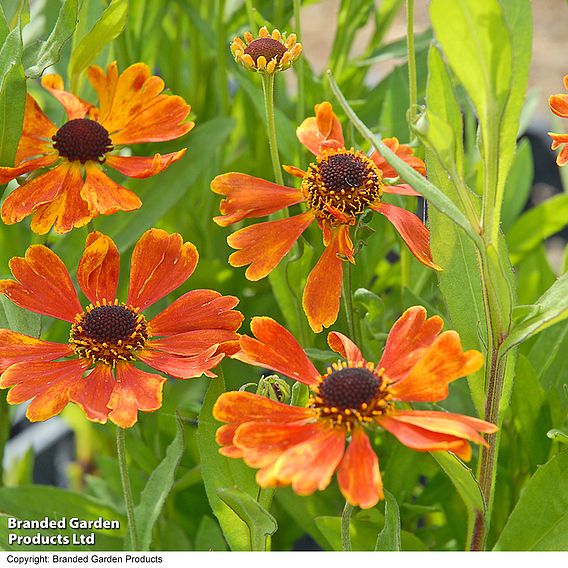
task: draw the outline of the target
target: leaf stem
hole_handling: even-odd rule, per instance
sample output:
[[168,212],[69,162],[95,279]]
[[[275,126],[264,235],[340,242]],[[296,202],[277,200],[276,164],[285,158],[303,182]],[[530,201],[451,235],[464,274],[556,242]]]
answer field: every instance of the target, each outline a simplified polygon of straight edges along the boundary
[[[279,156],[275,122],[274,99],[274,86],[275,74],[262,74],[262,80],[264,100],[267,123],[267,129],[270,152],[274,173],[274,177],[277,184],[282,185],[284,184],[282,169]],[[286,216],[288,216],[288,211],[286,207]]]
[[138,538],[135,521],[133,499],[126,458],[125,437],[125,429],[118,427],[116,429],[116,442],[121,482],[126,510],[131,549],[138,550]]
[[351,551],[350,525],[351,518],[354,506],[350,504],[346,501],[345,506],[343,510],[341,521],[341,533],[342,551]]

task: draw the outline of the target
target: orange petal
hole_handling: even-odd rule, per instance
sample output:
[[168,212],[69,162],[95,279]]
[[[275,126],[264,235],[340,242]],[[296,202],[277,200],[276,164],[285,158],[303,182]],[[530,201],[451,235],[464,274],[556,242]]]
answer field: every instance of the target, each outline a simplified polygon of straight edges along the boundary
[[56,362],[23,362],[12,365],[0,376],[0,388],[13,387],[7,395],[7,401],[11,404],[18,404],[30,399],[34,400],[29,404],[26,415],[30,421],[41,421],[49,419],[60,412],[70,401],[69,393],[72,385],[81,379],[83,373],[90,363],[82,360],[74,359],[68,361]]
[[[190,331],[150,341],[146,344],[149,349],[161,351],[171,354],[184,356],[197,355],[208,349],[214,345],[218,345],[218,352],[227,354],[226,348],[233,354],[239,349],[238,341],[240,336],[235,332],[223,329],[200,329],[198,330]],[[228,345],[224,348],[224,344]]]
[[282,168],[289,174],[293,176],[298,178],[302,178],[305,177],[306,173],[305,171],[301,169],[294,166],[287,165],[283,165]]
[[384,351],[378,366],[385,369],[387,377],[394,382],[398,381],[405,377],[415,364],[423,355],[426,349],[432,344],[443,328],[443,320],[438,316],[434,316],[426,320],[426,310],[421,306],[415,306],[406,310],[400,318],[396,321],[388,335]]
[[416,215],[404,209],[384,203],[381,203],[370,207],[385,216],[393,225],[403,239],[414,256],[423,264],[437,270],[442,270],[433,260],[429,244],[429,232],[427,228]]
[[266,276],[275,268],[314,219],[312,211],[307,212],[288,218],[260,223],[242,229],[234,233],[227,238],[227,242],[232,248],[239,249],[229,257],[229,263],[235,267],[250,265],[244,275],[253,282]]
[[364,509],[374,507],[378,501],[384,498],[382,479],[377,456],[373,450],[366,434],[362,428],[355,428],[353,432],[352,437],[338,470],[338,481],[340,489],[343,495],[350,504]]
[[116,381],[108,405],[111,410],[108,416],[114,424],[125,429],[131,427],[137,422],[138,410],[150,412],[159,409],[162,404],[162,389],[166,379],[156,374],[148,373],[138,369],[128,362],[119,362],[116,367]]
[[127,303],[142,310],[156,302],[177,288],[189,278],[197,265],[199,256],[196,247],[190,242],[184,243],[181,235],[177,233],[169,234],[165,231],[160,229],[150,229],[144,233],[137,243],[132,254],[129,291]]
[[291,484],[294,491],[300,495],[308,495],[319,489],[323,490],[328,486],[335,471],[343,456],[345,444],[345,430],[320,425],[316,433],[307,440],[294,446],[283,453],[274,463],[259,470],[256,477],[257,483],[262,487],[278,486]]
[[401,380],[390,387],[391,393],[395,399],[403,401],[424,401],[433,402],[445,399],[448,395],[448,384],[458,378],[472,374],[481,368],[483,364],[483,355],[474,349],[463,353],[459,336],[455,331],[447,331],[438,336],[431,346],[426,349],[421,357],[407,375]]
[[421,194],[414,190],[410,185],[406,184],[398,184],[396,185],[384,185],[382,188],[383,193],[399,195],[410,196],[421,196]]
[[102,214],[108,215],[120,211],[131,211],[139,208],[142,203],[136,194],[120,185],[103,173],[102,169],[95,162],[89,161],[85,163],[86,175],[86,180],[81,192],[81,196],[89,205],[92,210]]
[[391,416],[383,416],[377,420],[381,426],[390,432],[402,443],[408,447],[418,451],[451,451],[467,462],[471,457],[471,448],[467,441],[452,435],[435,432],[421,428],[417,426],[396,420],[396,415]]
[[13,257],[10,262],[10,267],[16,281],[12,280],[0,280],[0,293],[4,293],[13,303],[25,309],[69,322],[73,322],[77,314],[83,311],[76,292],[68,272],[64,264],[56,254],[48,248],[42,245],[32,245],[27,250],[24,257]]
[[327,340],[331,349],[338,353],[350,363],[355,363],[354,364],[365,361],[360,350],[351,340],[341,333],[337,332],[329,332]]
[[557,94],[549,97],[549,105],[552,112],[558,116],[564,118],[568,118],[568,95],[562,94]]
[[58,74],[50,74],[42,76],[41,85],[47,90],[61,103],[65,110],[69,120],[80,118],[84,118],[87,113],[94,106],[89,103],[64,90],[64,86],[63,79]]
[[48,155],[39,157],[34,159],[28,160],[15,167],[0,167],[0,184],[5,184],[19,176],[40,168],[48,166],[58,159],[57,154],[50,154]]
[[228,226],[243,219],[263,217],[290,206],[304,201],[304,197],[299,190],[279,185],[248,175],[234,172],[218,176],[211,182],[211,190],[216,193],[227,197],[220,204],[220,211],[222,215],[213,219],[219,226]]
[[311,327],[315,333],[321,332],[323,327],[328,327],[336,321],[339,313],[343,274],[343,261],[337,256],[341,251],[340,247],[341,233],[349,229],[341,225],[339,230],[334,232],[330,242],[326,247],[322,255],[308,276],[303,295],[303,307]]
[[57,128],[42,111],[36,101],[27,93],[22,135],[19,143],[15,160],[15,164],[19,164],[24,160],[52,152],[57,159],[57,153],[53,147],[52,136],[57,132]]
[[154,335],[158,336],[179,334],[192,331],[207,330],[227,330],[236,331],[240,326],[244,318],[241,313],[232,309],[239,303],[238,297],[230,296],[223,296],[218,292],[210,290],[191,290],[176,300],[151,320],[149,324]]
[[222,422],[242,424],[247,422],[288,423],[312,420],[314,414],[310,409],[291,406],[275,401],[259,395],[244,391],[230,391],[222,394],[216,401],[212,412],[215,419]]
[[568,134],[561,134],[550,132],[548,132],[548,134],[553,140],[551,148],[554,150],[558,148],[562,145],[568,143]]
[[322,425],[316,423],[300,424],[256,422],[247,422],[239,426],[234,435],[232,442],[240,451],[245,462],[249,467],[258,468],[270,465],[274,462],[287,450],[318,435]]
[[320,154],[320,145],[327,141],[335,141],[339,147],[344,147],[344,141],[341,124],[333,111],[332,105],[329,102],[325,101],[320,104],[315,104],[315,112],[316,116],[305,119],[296,131],[297,136],[301,143],[316,156]]
[[[64,234],[75,228],[84,226],[93,218],[94,214],[81,196],[83,181],[80,164],[75,162],[70,164],[67,174],[61,186],[61,191],[51,202],[36,208],[33,213],[31,227],[33,231],[39,234],[46,234],[53,227],[57,233]],[[65,161],[58,169],[64,168]]]
[[84,251],[79,263],[77,276],[80,287],[91,303],[102,302],[104,298],[109,302],[113,301],[116,297],[120,267],[120,259],[118,250],[112,239],[94,230],[87,237]]
[[89,420],[101,423],[106,423],[110,408],[107,406],[114,388],[115,388],[115,382],[110,365],[102,364],[97,364],[90,374],[73,384],[70,390],[70,400],[74,402],[80,406]]
[[[382,140],[385,145],[401,159],[422,175],[426,175],[426,168],[424,162],[419,158],[413,155],[415,151],[409,146],[400,144],[397,138],[393,137],[394,138],[386,138]],[[388,163],[382,155],[378,151],[374,151],[371,156],[371,160],[381,169],[384,178],[394,178],[399,177],[399,173],[393,168]]]
[[561,150],[557,157],[556,162],[558,166],[563,166],[567,164],[568,162],[568,146],[564,145]]
[[302,348],[291,333],[271,318],[267,317],[254,317],[251,322],[251,330],[257,339],[242,335],[240,339],[241,350],[233,357],[244,362],[261,367],[265,367],[308,385],[318,384],[320,374],[308,358]]
[[224,356],[223,353],[216,354],[218,345],[214,345],[195,356],[185,357],[171,355],[158,351],[153,351],[149,349],[145,349],[137,353],[139,359],[151,367],[177,378],[186,379],[199,377],[204,374],[211,377],[217,376],[209,371],[220,363]]
[[118,68],[116,62],[113,62],[108,66],[107,73],[100,67],[96,65],[89,66],[87,70],[87,75],[90,82],[94,89],[97,93],[99,101],[99,121],[103,121],[108,118],[109,113],[113,101],[118,79]]
[[163,155],[157,153],[152,157],[145,157],[109,155],[106,158],[106,164],[127,176],[133,178],[147,178],[158,174],[166,169],[173,163],[179,160],[185,153],[187,149],[185,148],[179,151]]
[[43,341],[35,338],[6,329],[0,329],[0,373],[15,363],[21,363],[39,361],[52,361],[59,358],[67,356],[73,353],[72,348],[67,344]]
[[242,451],[233,445],[233,440],[236,430],[241,425],[237,423],[231,423],[219,427],[216,432],[216,443],[220,446],[219,453],[227,457],[236,458],[242,458]]

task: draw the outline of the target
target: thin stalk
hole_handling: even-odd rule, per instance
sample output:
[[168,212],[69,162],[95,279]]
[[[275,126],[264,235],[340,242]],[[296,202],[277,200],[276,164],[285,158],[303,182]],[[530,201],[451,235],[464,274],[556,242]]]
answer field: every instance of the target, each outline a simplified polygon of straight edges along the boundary
[[130,536],[131,550],[138,550],[138,538],[135,521],[134,510],[134,506],[132,492],[126,459],[125,436],[126,429],[117,427],[116,432],[116,442],[121,482],[126,510],[127,516],[128,528]]
[[[270,152],[274,173],[274,177],[277,184],[283,185],[284,183],[281,164],[279,155],[277,138],[275,120],[274,97],[274,84],[275,74],[262,74],[262,80],[264,100],[265,110],[267,122],[267,129]],[[286,207],[285,212],[288,217],[288,210]]]
[[247,18],[249,22],[250,31],[254,34],[256,28],[255,19],[255,9],[253,6],[252,0],[245,0],[245,4],[247,16]]
[[4,396],[0,401],[0,487],[4,486],[3,466],[5,447],[9,437],[11,425],[10,421],[9,406]]
[[415,123],[417,116],[416,112],[417,100],[417,87],[416,62],[414,40],[414,0],[407,0],[406,5],[407,35],[407,50],[408,68],[409,90],[409,108],[408,113],[409,129],[412,145],[416,140],[416,136],[411,126]]
[[[296,116],[297,124],[300,124],[304,120],[305,94],[304,60],[302,56],[296,63],[295,66],[297,81],[297,85]],[[297,38],[297,40],[300,44],[302,39],[301,28],[301,0],[293,0],[294,18],[295,31]]]
[[230,115],[230,101],[228,83],[228,74],[226,69],[227,51],[228,47],[225,41],[225,25],[224,20],[225,0],[217,0],[215,5],[216,17],[216,54],[217,87],[218,101],[220,112],[224,115]]
[[360,345],[358,323],[353,304],[352,281],[352,264],[347,261],[347,265],[344,269],[342,292],[342,298],[345,311],[350,338],[357,344]]
[[341,533],[342,551],[351,551],[352,549],[351,545],[350,530],[350,525],[351,517],[354,507],[346,501],[345,506],[343,510],[341,522]]

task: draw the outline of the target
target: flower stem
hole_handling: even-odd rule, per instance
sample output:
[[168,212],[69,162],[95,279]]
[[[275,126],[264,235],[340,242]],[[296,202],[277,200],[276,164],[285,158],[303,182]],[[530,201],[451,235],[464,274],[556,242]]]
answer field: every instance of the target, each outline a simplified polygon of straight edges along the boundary
[[[297,85],[296,118],[298,124],[300,124],[304,118],[305,92],[304,67],[304,59],[300,58],[295,65],[296,69]],[[293,0],[294,18],[295,32],[297,37],[297,41],[301,44],[301,0]]]
[[5,447],[9,437],[11,424],[10,421],[9,406],[4,396],[0,401],[0,487],[4,487],[3,464],[3,460],[5,451]]
[[134,510],[134,506],[126,459],[125,436],[126,429],[117,427],[116,432],[116,437],[117,453],[119,465],[121,482],[126,510],[128,526],[130,537],[131,550],[138,550],[138,538],[135,521]]
[[407,0],[406,5],[407,31],[407,49],[408,67],[409,89],[409,108],[408,113],[409,129],[411,137],[411,145],[415,140],[415,135],[413,130],[410,126],[416,121],[417,87],[416,64],[414,40],[414,0]]
[[[267,123],[268,138],[271,158],[274,172],[275,182],[280,185],[284,183],[278,148],[275,122],[274,101],[274,84],[275,74],[262,74],[262,80],[264,101]],[[286,207],[286,216],[288,216],[288,211]]]
[[347,265],[344,269],[342,292],[342,298],[345,311],[350,338],[357,344],[360,345],[358,329],[353,303],[352,282],[352,264],[347,261]]
[[350,525],[351,517],[354,507],[346,501],[345,506],[343,510],[341,522],[341,533],[342,551],[351,551]]

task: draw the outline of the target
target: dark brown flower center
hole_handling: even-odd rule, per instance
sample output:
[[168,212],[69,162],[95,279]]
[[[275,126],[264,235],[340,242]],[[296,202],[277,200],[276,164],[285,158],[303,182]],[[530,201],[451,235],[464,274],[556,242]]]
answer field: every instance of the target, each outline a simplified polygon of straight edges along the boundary
[[62,126],[52,138],[54,142],[54,148],[58,150],[59,154],[63,157],[71,161],[80,161],[82,164],[89,160],[102,162],[107,152],[111,151],[113,147],[108,131],[100,124],[93,120],[82,118],[70,120]]
[[118,360],[134,360],[134,352],[143,347],[149,335],[147,324],[145,317],[132,307],[121,304],[114,304],[88,307],[85,312],[77,316],[70,333],[70,343],[78,356],[98,362],[103,362],[114,366]]
[[365,208],[381,199],[382,191],[382,177],[380,169],[367,157],[359,151],[347,150],[345,148],[326,151],[318,158],[317,163],[311,163],[302,182],[302,190],[308,205],[314,212],[318,218],[328,220],[332,225],[343,224],[354,225],[357,216],[364,212]]
[[256,64],[259,57],[264,56],[267,62],[275,58],[278,64],[286,51],[286,47],[281,42],[269,37],[265,38],[260,38],[253,41],[248,45],[244,51],[244,53],[250,55],[250,56]]
[[392,407],[391,396],[388,390],[389,381],[384,376],[384,370],[375,371],[371,363],[364,367],[349,367],[344,363],[339,363],[328,369],[328,373],[321,378],[321,383],[313,389],[313,393],[310,398],[309,406],[314,409],[320,418],[330,419],[335,426],[342,426],[350,430],[354,423],[372,422],[377,416],[388,413]]

